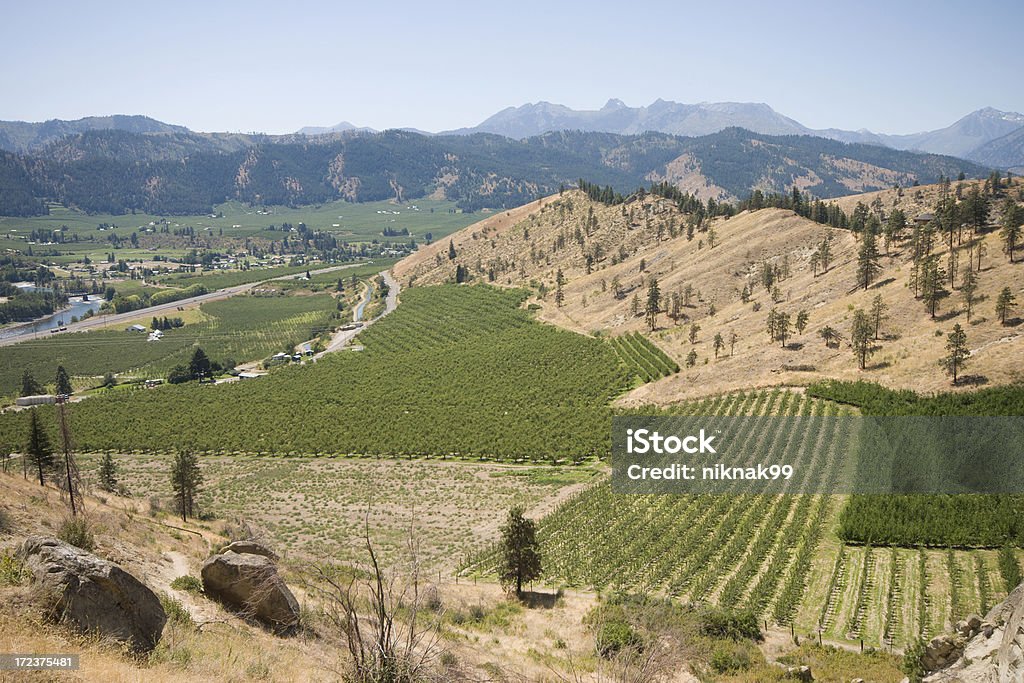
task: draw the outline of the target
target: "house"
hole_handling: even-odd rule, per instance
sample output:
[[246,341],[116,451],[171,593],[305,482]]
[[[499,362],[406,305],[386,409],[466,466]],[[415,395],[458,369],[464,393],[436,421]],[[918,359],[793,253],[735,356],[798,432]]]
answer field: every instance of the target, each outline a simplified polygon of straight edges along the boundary
[[164,380],[162,379],[147,379],[144,384],[146,388],[153,388],[162,384],[163,384]]
[[134,324],[125,329],[128,332],[134,332],[143,333],[147,332],[147,328],[143,326],[138,324]]
[[239,372],[237,377],[241,380],[254,379],[264,375],[260,373],[250,372]]
[[934,213],[926,212],[917,215],[914,219],[914,223],[921,225],[927,224],[933,221],[935,217]]

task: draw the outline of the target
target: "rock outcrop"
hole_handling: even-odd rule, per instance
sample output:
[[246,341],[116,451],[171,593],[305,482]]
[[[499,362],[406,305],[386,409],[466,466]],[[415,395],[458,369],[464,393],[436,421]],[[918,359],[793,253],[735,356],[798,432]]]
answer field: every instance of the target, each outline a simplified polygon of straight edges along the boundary
[[[256,552],[240,552],[245,546],[231,544],[223,552],[211,557],[204,563],[201,573],[204,590],[207,594],[238,610],[245,616],[254,618],[281,633],[291,632],[297,627],[299,619],[299,606],[294,596],[278,573],[275,563],[268,555]],[[270,552],[262,546],[256,544],[258,550]]]
[[73,626],[84,633],[95,633],[104,638],[128,645],[133,651],[142,652],[151,650],[159,640],[167,617],[158,597],[148,587],[117,565],[55,538],[33,536],[26,539],[19,550],[20,555],[42,593],[49,617]]
[[242,554],[262,555],[276,562],[278,559],[278,555],[265,545],[253,540],[239,540],[231,543],[220,550],[220,554],[230,551]]
[[[1024,584],[1021,584],[1001,603],[992,608],[984,618],[974,615],[958,623],[956,636],[939,636],[957,644],[957,655],[944,664],[942,668],[923,679],[928,683],[1024,683]],[[922,661],[927,669],[932,670],[927,651]],[[929,648],[937,639],[929,643]]]

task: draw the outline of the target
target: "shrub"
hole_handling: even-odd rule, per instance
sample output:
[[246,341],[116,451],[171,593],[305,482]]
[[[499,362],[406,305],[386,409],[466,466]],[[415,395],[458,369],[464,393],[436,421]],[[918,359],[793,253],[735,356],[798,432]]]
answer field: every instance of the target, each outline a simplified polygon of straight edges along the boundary
[[195,626],[191,615],[180,601],[162,592],[159,596],[160,602],[169,620],[173,623],[188,627]]
[[170,587],[176,590],[180,590],[193,593],[197,593],[202,592],[203,588],[201,581],[195,577],[190,575],[184,575],[176,578],[170,583]]
[[64,520],[58,531],[57,535],[59,539],[79,548],[88,551],[92,551],[95,547],[95,538],[93,533],[91,527],[86,520],[80,517],[72,517]]
[[734,673],[746,670],[751,666],[751,659],[749,651],[741,645],[736,643],[720,643],[713,650],[710,663],[715,672],[722,674]]
[[911,683],[920,683],[926,672],[922,663],[922,658],[925,652],[925,641],[920,639],[911,643],[905,651],[903,659],[902,670],[908,677]]
[[13,521],[8,511],[4,508],[0,508],[0,534],[8,534],[13,532]]
[[756,615],[750,610],[735,611],[721,608],[710,607],[702,611],[700,617],[702,634],[713,637],[724,637],[736,640],[744,639],[761,640],[762,638]]
[[20,585],[28,579],[28,572],[24,567],[23,563],[9,551],[5,551],[0,557],[0,586],[15,586]]
[[640,649],[641,641],[639,634],[627,623],[620,621],[607,621],[600,626],[596,638],[596,647],[598,654],[605,658],[609,658],[624,649]]

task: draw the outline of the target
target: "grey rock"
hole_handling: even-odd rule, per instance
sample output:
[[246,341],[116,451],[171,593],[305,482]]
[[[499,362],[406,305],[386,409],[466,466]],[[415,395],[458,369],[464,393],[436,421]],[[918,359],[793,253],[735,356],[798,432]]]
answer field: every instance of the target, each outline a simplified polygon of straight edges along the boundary
[[120,567],[83,550],[54,538],[33,536],[24,540],[19,552],[45,597],[49,616],[72,626],[84,633],[95,633],[104,638],[127,644],[133,651],[142,652],[151,650],[159,640],[167,618],[159,599],[148,587]]
[[206,593],[239,610],[246,616],[252,617],[272,627],[280,634],[294,631],[299,619],[299,604],[279,574],[273,560],[263,555],[230,551],[210,557],[204,564],[201,573],[204,589]]
[[788,667],[785,672],[785,677],[807,683],[810,683],[814,681],[810,668],[807,665]]
[[230,551],[240,554],[251,554],[264,556],[274,561],[279,560],[278,555],[266,546],[254,540],[239,540],[231,543],[220,550],[220,554]]

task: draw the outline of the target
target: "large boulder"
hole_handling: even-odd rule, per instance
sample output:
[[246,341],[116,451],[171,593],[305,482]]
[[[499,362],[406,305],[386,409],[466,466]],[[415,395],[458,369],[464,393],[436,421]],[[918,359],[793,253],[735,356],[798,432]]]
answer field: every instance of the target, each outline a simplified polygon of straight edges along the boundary
[[142,652],[151,650],[159,640],[167,617],[157,596],[146,586],[119,566],[55,538],[32,536],[24,541],[19,553],[43,594],[49,616],[69,624],[86,633],[96,633],[102,637],[126,644],[134,651]]
[[296,599],[280,576],[274,563],[269,557],[259,554],[228,551],[210,557],[204,564],[201,572],[204,592],[241,611],[244,616],[252,617],[272,627],[279,632],[289,632],[294,630],[299,620],[299,606]]
[[1018,683],[1024,680],[1024,583],[1011,592],[1005,601],[993,607],[983,619],[974,616],[957,625],[961,640],[965,632],[971,637],[963,646],[961,656],[944,668],[923,679],[928,683]]
[[239,540],[231,543],[220,550],[220,554],[230,551],[241,554],[251,554],[264,556],[274,561],[278,559],[277,554],[266,546],[254,540]]

